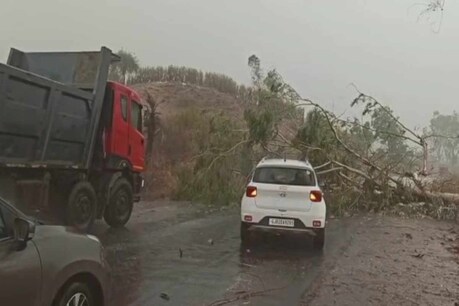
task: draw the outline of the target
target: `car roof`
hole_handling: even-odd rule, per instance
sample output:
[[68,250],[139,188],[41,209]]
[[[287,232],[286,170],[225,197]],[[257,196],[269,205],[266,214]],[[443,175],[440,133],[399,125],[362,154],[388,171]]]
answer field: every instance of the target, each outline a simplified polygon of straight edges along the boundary
[[257,168],[264,167],[287,167],[300,168],[313,170],[313,168],[309,162],[305,161],[289,159],[264,159],[258,163]]

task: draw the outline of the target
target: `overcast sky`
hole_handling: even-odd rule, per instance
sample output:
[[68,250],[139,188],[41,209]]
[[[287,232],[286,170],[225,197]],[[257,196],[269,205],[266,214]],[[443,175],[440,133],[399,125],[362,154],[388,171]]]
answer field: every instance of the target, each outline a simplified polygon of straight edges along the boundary
[[104,45],[115,50],[122,48],[135,52],[143,65],[183,65],[227,74],[240,82],[249,83],[247,59],[253,53],[257,54],[266,68],[275,68],[302,94],[340,112],[348,109],[355,92],[348,84],[354,83],[363,91],[376,97],[382,102],[394,108],[397,114],[411,126],[426,125],[434,109],[447,114],[459,109],[458,92],[459,86],[459,1],[448,0],[440,31],[436,34],[440,19],[439,14],[432,14],[418,21],[418,16],[423,7],[414,4],[429,0],[188,0],[80,0],[76,1],[54,0],[1,0],[0,15],[0,61],[5,62],[10,46],[29,51],[50,50],[92,50]]

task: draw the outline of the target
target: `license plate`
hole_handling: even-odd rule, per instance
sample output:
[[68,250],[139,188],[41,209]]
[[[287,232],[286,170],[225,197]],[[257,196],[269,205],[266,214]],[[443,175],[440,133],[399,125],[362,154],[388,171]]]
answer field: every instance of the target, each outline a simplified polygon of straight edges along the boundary
[[294,220],[288,219],[282,219],[270,218],[269,221],[269,225],[276,226],[293,227],[294,227]]

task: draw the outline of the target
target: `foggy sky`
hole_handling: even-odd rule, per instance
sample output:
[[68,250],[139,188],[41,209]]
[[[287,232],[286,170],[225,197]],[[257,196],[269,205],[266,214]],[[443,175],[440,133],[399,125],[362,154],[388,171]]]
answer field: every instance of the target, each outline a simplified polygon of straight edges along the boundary
[[457,95],[459,76],[459,1],[448,1],[439,34],[434,32],[439,26],[439,13],[416,20],[422,7],[414,5],[424,0],[238,0],[81,0],[75,1],[53,0],[0,0],[0,62],[5,62],[10,47],[31,51],[54,50],[98,50],[102,44],[114,50],[122,48],[136,53],[142,65],[183,65],[226,74],[240,82],[249,83],[247,59],[253,52],[260,57],[265,68],[275,68],[302,94],[339,112],[346,111],[356,92],[349,84],[354,83],[363,91],[376,97],[383,103],[391,106],[401,118],[411,126],[427,125],[433,111],[448,113],[459,109]]

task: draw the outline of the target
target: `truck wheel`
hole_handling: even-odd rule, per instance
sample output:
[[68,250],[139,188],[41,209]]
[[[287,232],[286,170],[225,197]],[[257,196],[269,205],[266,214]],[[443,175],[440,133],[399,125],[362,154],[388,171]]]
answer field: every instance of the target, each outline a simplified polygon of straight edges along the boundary
[[95,191],[91,184],[88,182],[79,182],[74,185],[70,193],[65,213],[66,224],[74,227],[80,230],[84,231],[88,231],[92,225],[96,217],[97,199]]
[[316,234],[313,239],[313,244],[314,248],[318,250],[322,250],[324,246],[325,238],[325,228],[320,228],[322,229],[317,229],[315,232]]
[[123,227],[128,221],[131,215],[133,207],[133,190],[131,185],[126,178],[121,178],[116,181],[111,189],[107,207],[105,209],[104,215],[104,219],[109,226],[116,228]]

